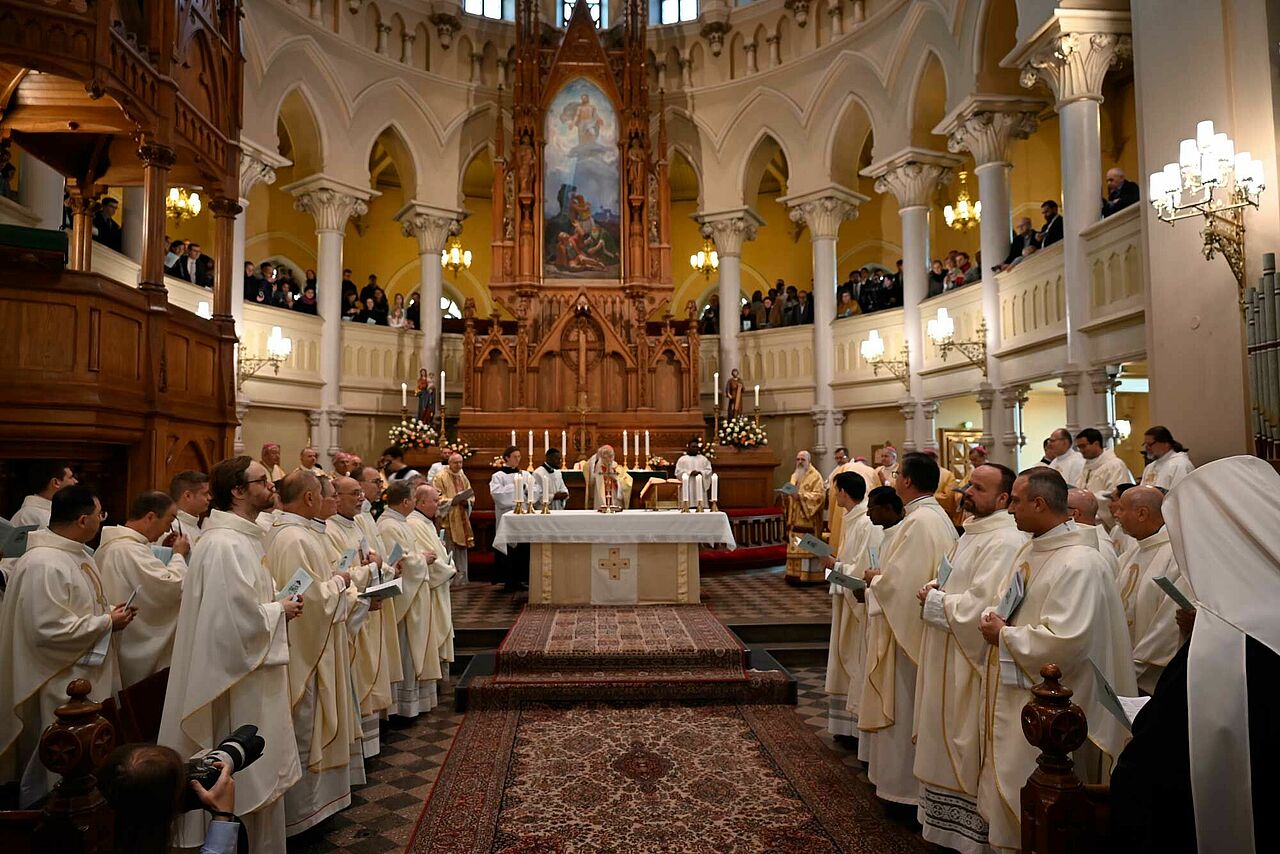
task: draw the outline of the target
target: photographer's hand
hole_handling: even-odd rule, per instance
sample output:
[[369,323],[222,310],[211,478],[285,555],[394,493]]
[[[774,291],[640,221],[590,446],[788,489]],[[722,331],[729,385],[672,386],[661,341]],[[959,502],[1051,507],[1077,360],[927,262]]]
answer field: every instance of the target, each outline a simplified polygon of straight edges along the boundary
[[225,763],[217,762],[214,766],[220,768],[220,776],[212,789],[207,790],[197,781],[191,781],[191,786],[202,805],[212,811],[222,813],[234,813],[235,807],[235,785],[230,769]]

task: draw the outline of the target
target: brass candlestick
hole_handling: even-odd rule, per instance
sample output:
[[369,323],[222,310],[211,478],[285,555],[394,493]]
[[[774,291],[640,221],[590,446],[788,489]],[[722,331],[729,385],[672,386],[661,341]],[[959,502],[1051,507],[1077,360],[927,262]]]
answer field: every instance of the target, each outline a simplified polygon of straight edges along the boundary
[[758,404],[754,408],[754,423],[758,426],[760,422],[760,408]]
[[551,511],[550,510],[550,502],[544,497],[542,508],[542,515],[549,515]]
[[718,503],[714,498],[711,502],[711,512],[719,512]]

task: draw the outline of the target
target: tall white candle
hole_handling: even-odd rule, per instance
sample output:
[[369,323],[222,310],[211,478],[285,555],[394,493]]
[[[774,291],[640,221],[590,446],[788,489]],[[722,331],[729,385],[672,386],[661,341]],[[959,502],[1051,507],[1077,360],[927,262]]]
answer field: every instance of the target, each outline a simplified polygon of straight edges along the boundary
[[407,384],[403,382],[401,383],[402,401],[402,408],[407,408]]
[[511,436],[510,445],[515,446],[516,444],[516,431],[513,429],[511,432]]
[[754,404],[756,408],[759,408],[760,402],[760,385],[756,384],[754,387]]
[[563,458],[567,457],[567,432],[564,430],[562,430],[561,439],[561,454]]
[[528,462],[531,466],[534,453],[534,443],[533,430],[528,430]]
[[438,394],[438,403],[441,411],[443,414],[445,407],[446,372],[441,370],[440,375]]
[[633,435],[633,455],[637,461],[637,466],[640,467],[639,464],[640,438],[639,431],[636,431]]
[[685,503],[689,502],[689,472],[685,472],[681,474],[681,496],[680,500]]
[[544,452],[550,450],[550,446],[549,431],[544,429]]
[[514,501],[518,504],[523,503],[523,479],[518,472],[513,477]]
[[719,372],[715,372],[713,380],[714,394],[714,402],[717,409],[719,405],[720,385],[719,379],[720,375]]
[[718,474],[713,473],[710,478],[711,502],[718,502]]
[[622,436],[622,444],[621,451],[624,458],[626,457],[628,450],[628,431],[624,428]]
[[646,463],[647,465],[647,460],[651,458],[650,441],[650,434],[648,430],[644,430],[645,454]]

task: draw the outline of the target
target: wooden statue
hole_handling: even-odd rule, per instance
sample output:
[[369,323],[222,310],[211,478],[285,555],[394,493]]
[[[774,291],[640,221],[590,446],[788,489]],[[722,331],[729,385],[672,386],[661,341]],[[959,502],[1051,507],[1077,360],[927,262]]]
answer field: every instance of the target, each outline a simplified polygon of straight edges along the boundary
[[726,410],[726,418],[731,419],[743,413],[743,394],[745,386],[740,377],[739,369],[734,368],[725,386]]

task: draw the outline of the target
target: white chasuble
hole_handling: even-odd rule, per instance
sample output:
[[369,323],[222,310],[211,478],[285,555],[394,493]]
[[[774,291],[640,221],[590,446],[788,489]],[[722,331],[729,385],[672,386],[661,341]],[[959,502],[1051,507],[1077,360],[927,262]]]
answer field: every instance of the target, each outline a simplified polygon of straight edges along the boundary
[[437,555],[436,561],[428,566],[428,576],[429,594],[431,598],[432,617],[429,647],[436,650],[442,664],[442,678],[448,672],[447,664],[454,660],[451,594],[451,582],[457,572],[451,560],[450,550],[446,548],[433,521],[415,509],[408,517],[408,524],[414,533],[419,551],[424,553],[428,550]]
[[1133,651],[1133,661],[1138,688],[1146,694],[1152,694],[1163,670],[1181,645],[1182,639],[1175,620],[1178,605],[1153,580],[1158,577],[1164,576],[1193,603],[1196,598],[1189,581],[1174,558],[1168,530],[1164,527],[1141,541],[1125,555],[1122,593]]
[[104,587],[109,603],[127,602],[136,590],[133,604],[139,610],[126,631],[120,633],[117,648],[122,686],[128,687],[169,666],[187,566],[186,559],[175,553],[166,565],[153,553],[151,545],[142,534],[126,526],[113,526],[102,529],[100,545],[94,556],[102,572]]
[[[19,803],[25,809],[48,793],[59,778],[44,768],[37,755],[38,743],[44,729],[55,721],[55,708],[68,702],[67,686],[74,679],[88,679],[93,687],[88,699],[102,702],[121,687],[118,673],[116,642],[121,632],[111,633],[110,609],[95,561],[80,543],[43,529],[29,533],[27,550],[14,566],[0,617],[0,755],[0,782],[20,781]],[[104,658],[85,658],[93,652],[106,649]]]
[[638,602],[638,548],[636,543],[612,544],[591,544],[591,604],[596,605],[632,605]]
[[379,517],[377,526],[385,548],[392,551],[398,545],[405,556],[401,565],[403,592],[396,599],[397,634],[401,655],[402,680],[394,685],[392,713],[406,717],[414,717],[436,706],[437,693],[435,683],[442,675],[439,656],[430,652],[432,609],[429,581],[429,566],[405,517],[389,507]]
[[1040,668],[1049,662],[1061,667],[1063,684],[1073,690],[1073,699],[1087,715],[1090,741],[1114,762],[1127,739],[1127,730],[1099,703],[1091,658],[1120,696],[1134,696],[1136,691],[1123,608],[1107,568],[1090,534],[1068,523],[1030,541],[1018,552],[996,589],[1006,590],[1015,571],[1024,576],[1025,598],[1001,633],[999,647],[988,645],[984,685],[983,758],[979,782],[978,807],[990,826],[990,844],[998,849],[1017,850],[1020,845],[1020,792],[1036,765],[1039,751],[1025,740],[1021,724],[1022,709],[1030,697],[1029,687],[1041,681]]
[[[832,599],[832,625],[825,685],[825,691],[832,696],[828,705],[829,732],[839,735],[856,736],[858,708],[865,663],[866,608],[848,588],[832,584],[829,591]],[[879,547],[883,531],[867,518],[865,501],[844,512],[837,527],[840,532],[836,571],[861,579],[870,565],[869,546]]]
[[[205,522],[200,539],[191,554],[174,641],[172,663],[158,743],[175,749],[183,758],[213,747],[238,726],[252,722],[266,741],[262,759],[236,774],[236,811],[245,821],[253,851],[283,850],[285,818],[280,797],[301,777],[289,697],[289,649],[282,605],[275,600],[276,589],[264,562],[263,531],[254,521],[215,509]],[[208,814],[195,810],[182,815],[178,845],[198,848],[204,838]]]

